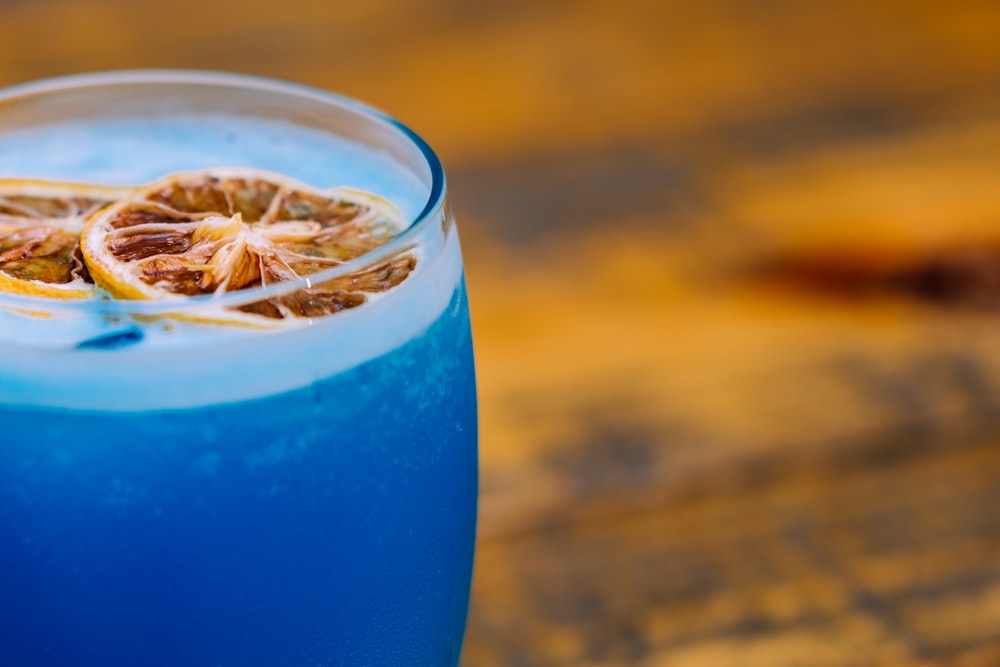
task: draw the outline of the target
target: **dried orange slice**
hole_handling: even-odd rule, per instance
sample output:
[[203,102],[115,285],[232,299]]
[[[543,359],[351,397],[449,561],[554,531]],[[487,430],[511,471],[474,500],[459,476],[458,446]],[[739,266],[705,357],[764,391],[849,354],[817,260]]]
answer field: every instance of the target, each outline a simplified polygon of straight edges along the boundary
[[[358,257],[390,240],[403,229],[399,214],[382,199],[353,191],[322,191],[277,174],[248,169],[222,168],[173,174],[138,189],[93,217],[83,229],[81,244],[83,256],[96,283],[118,298],[153,299],[223,293],[268,285],[313,274]],[[252,324],[287,322],[327,315],[366,303],[368,295],[385,291],[404,281],[417,263],[413,255],[403,255],[356,273],[286,295],[259,301],[227,312],[224,321]],[[194,319],[220,319],[218,313]]]
[[79,250],[79,236],[87,218],[101,208],[127,194],[128,190],[89,185],[16,179],[0,179],[0,291],[25,295],[64,298],[87,298],[96,293]]

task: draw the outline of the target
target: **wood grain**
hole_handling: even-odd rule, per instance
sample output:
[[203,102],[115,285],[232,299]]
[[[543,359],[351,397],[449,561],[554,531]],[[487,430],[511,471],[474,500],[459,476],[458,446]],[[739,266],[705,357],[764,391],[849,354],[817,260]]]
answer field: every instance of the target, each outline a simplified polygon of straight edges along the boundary
[[666,0],[493,2],[383,0],[368,3],[266,2],[0,1],[0,84],[78,71],[130,67],[190,67],[248,71],[338,90],[385,108],[424,135],[443,157],[465,244],[477,347],[482,423],[482,490],[479,550],[464,664],[473,667],[691,666],[968,667],[1000,664],[1000,259],[1000,5],[995,2]]

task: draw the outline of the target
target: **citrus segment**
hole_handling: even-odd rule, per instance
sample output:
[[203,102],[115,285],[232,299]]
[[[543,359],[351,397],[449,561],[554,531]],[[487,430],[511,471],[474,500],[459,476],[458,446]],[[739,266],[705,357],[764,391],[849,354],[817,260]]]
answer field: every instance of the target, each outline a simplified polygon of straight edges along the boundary
[[125,194],[126,190],[98,186],[16,179],[0,180],[0,292],[39,296],[67,298],[86,298],[96,293],[79,249],[79,235],[86,219],[98,210]]
[[[219,294],[268,285],[311,275],[359,257],[383,244],[403,230],[399,214],[380,199],[352,191],[321,191],[276,174],[246,169],[215,169],[174,174],[138,189],[90,219],[83,231],[81,245],[84,257],[95,282],[116,297],[146,299]],[[327,315],[366,303],[369,294],[383,292],[401,283],[415,267],[415,257],[403,254],[376,266],[285,295],[246,305],[221,319],[251,323],[259,320],[286,321]]]

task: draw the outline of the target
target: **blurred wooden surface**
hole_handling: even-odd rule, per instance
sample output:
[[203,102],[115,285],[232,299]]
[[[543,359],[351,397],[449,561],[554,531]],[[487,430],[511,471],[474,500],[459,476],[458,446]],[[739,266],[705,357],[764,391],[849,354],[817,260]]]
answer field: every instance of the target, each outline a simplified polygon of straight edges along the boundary
[[0,1],[0,84],[84,70],[136,67],[190,67],[237,70],[288,78],[354,95],[388,110],[423,134],[444,158],[465,241],[480,375],[482,434],[481,534],[464,665],[468,667],[613,666],[907,666],[1000,664],[1000,4],[995,2],[666,0],[489,2],[383,0],[369,3],[76,0],[4,1]]

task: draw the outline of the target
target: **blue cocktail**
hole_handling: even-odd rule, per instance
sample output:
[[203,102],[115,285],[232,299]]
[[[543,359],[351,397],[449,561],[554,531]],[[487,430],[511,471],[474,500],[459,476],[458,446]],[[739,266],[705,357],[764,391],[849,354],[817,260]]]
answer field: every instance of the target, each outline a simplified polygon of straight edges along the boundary
[[[339,665],[456,665],[467,610],[476,514],[476,411],[472,350],[460,255],[438,160],[413,133],[375,112],[327,94],[269,81],[212,74],[126,73],[66,79],[10,90],[0,113],[0,174],[126,186],[151,180],[168,172],[226,165],[281,172],[315,187],[346,186],[386,197],[411,224],[394,239],[311,280],[321,283],[405,253],[416,261],[406,279],[355,307],[287,327],[256,328],[218,321],[219,307],[238,309],[269,295],[258,288],[168,302],[2,297],[0,331],[0,661],[20,667],[130,666],[239,667]],[[309,287],[293,280],[270,291],[277,296]]]

